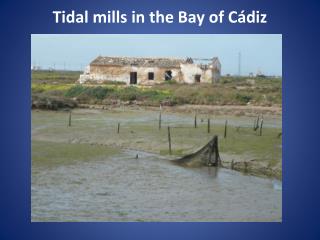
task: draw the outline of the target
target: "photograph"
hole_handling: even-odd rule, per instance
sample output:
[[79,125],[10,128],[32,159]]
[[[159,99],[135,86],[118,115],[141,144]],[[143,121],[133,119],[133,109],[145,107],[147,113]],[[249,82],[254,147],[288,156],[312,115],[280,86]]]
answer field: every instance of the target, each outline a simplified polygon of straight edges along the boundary
[[31,93],[31,222],[282,222],[282,34],[31,34]]

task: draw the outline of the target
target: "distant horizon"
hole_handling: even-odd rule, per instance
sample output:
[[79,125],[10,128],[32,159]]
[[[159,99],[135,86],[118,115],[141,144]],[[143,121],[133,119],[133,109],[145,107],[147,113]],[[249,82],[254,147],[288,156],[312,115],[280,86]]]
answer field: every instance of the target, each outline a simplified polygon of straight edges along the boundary
[[99,56],[120,57],[165,58],[175,58],[184,59],[188,57],[195,59],[210,59],[214,57],[218,57],[222,65],[222,75],[226,75],[239,76],[239,53],[241,54],[240,71],[240,76],[249,76],[251,72],[255,75],[259,72],[268,76],[282,76],[282,34],[232,34],[188,35],[181,34],[177,35],[171,35],[167,34],[159,35],[112,35],[104,34],[100,35],[80,34],[31,34],[31,67],[39,67],[43,70],[48,69],[78,71],[83,71],[88,64],[94,59]]

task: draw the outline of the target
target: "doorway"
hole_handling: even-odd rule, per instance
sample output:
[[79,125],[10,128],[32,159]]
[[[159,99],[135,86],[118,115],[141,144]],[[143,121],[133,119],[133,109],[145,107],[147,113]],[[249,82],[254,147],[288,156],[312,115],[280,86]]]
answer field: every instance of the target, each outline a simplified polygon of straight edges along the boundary
[[130,84],[137,84],[137,72],[130,72]]
[[195,81],[196,83],[200,83],[201,77],[201,75],[200,74],[196,74],[195,77]]

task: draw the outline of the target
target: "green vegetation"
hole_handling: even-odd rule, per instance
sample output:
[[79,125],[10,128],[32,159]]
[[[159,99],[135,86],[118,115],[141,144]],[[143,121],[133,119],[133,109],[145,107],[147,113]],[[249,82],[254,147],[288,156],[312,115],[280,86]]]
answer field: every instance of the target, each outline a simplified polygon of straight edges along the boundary
[[[168,155],[168,143],[167,126],[171,125],[172,154],[171,158],[188,154],[204,146],[215,134],[219,136],[219,145],[223,160],[229,162],[233,159],[237,161],[247,161],[254,160],[259,164],[268,167],[278,169],[274,176],[281,177],[282,139],[278,136],[282,128],[272,128],[267,126],[274,124],[275,119],[265,117],[262,136],[259,136],[257,131],[253,131],[252,126],[254,118],[238,117],[228,117],[229,122],[237,122],[237,125],[228,125],[227,138],[224,138],[224,117],[214,117],[211,122],[211,133],[207,132],[207,121],[200,121],[208,115],[199,115],[198,127],[194,128],[192,114],[177,114],[163,113],[162,129],[158,130],[158,112],[148,111],[124,111],[120,110],[93,112],[89,110],[79,109],[72,112],[72,127],[67,127],[69,113],[60,111],[32,111],[33,141],[61,142],[59,151],[53,150],[58,145],[52,144],[47,147],[36,144],[33,148],[35,153],[42,152],[41,156],[35,156],[40,162],[43,157],[52,161],[59,156],[69,158],[67,150],[74,154],[84,156],[88,155],[96,156],[104,153],[104,148],[108,152],[107,145],[117,148],[134,149],[162,155]],[[169,122],[168,116],[175,116],[180,121]],[[117,133],[117,122],[121,122],[120,133]]]
[[73,84],[78,80],[79,76],[79,75],[83,73],[79,71],[56,71],[42,70],[38,70],[36,71],[32,71],[31,74],[32,82],[34,83],[47,84]]
[[69,164],[73,164],[79,161],[83,161],[96,160],[100,158],[103,159],[103,157],[113,155],[120,151],[109,147],[93,145],[83,144],[72,144],[60,143],[41,141],[32,141],[32,164],[35,164],[39,166],[59,166]]
[[52,92],[59,92],[61,95],[69,89],[73,87],[75,85],[73,84],[42,84],[32,83],[31,87],[32,93],[33,94],[43,93],[52,94]]
[[39,71],[32,71],[32,98],[40,96],[49,100],[53,97],[57,97],[73,99],[78,103],[85,104],[102,104],[107,105],[119,100],[125,102],[133,103],[133,102],[148,106],[159,106],[159,104],[168,105],[190,104],[205,105],[245,105],[270,106],[282,104],[282,79],[278,78],[259,78],[237,77],[222,77],[219,83],[213,84],[178,84],[173,81],[167,81],[162,84],[148,87],[140,86],[127,86],[111,81],[100,84],[80,85],[75,83],[81,72],[61,72]]
[[223,138],[224,127],[221,126],[217,129],[221,135],[220,140],[220,151],[236,155],[241,155],[245,154],[254,158],[258,160],[268,160],[281,159],[281,149],[282,139],[277,137],[277,136],[281,130],[274,128],[264,128],[262,136],[258,136],[258,131],[253,131],[253,128],[243,127],[238,129],[232,126],[228,128],[227,138]]
[[68,97],[75,97],[84,96],[84,95],[89,98],[99,99],[100,100],[104,99],[107,95],[108,93],[113,92],[113,89],[99,86],[95,87],[85,87],[81,85],[77,85],[72,87],[65,92],[65,96]]

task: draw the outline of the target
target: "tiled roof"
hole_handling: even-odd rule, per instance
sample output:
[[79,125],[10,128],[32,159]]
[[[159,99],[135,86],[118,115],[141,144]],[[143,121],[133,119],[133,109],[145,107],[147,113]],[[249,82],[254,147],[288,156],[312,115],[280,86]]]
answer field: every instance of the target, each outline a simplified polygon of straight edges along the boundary
[[131,66],[150,67],[154,67],[173,68],[179,68],[181,63],[186,63],[186,60],[181,59],[169,58],[147,58],[125,57],[105,57],[99,56],[90,63],[90,65],[102,65],[121,66],[125,66],[129,65]]

